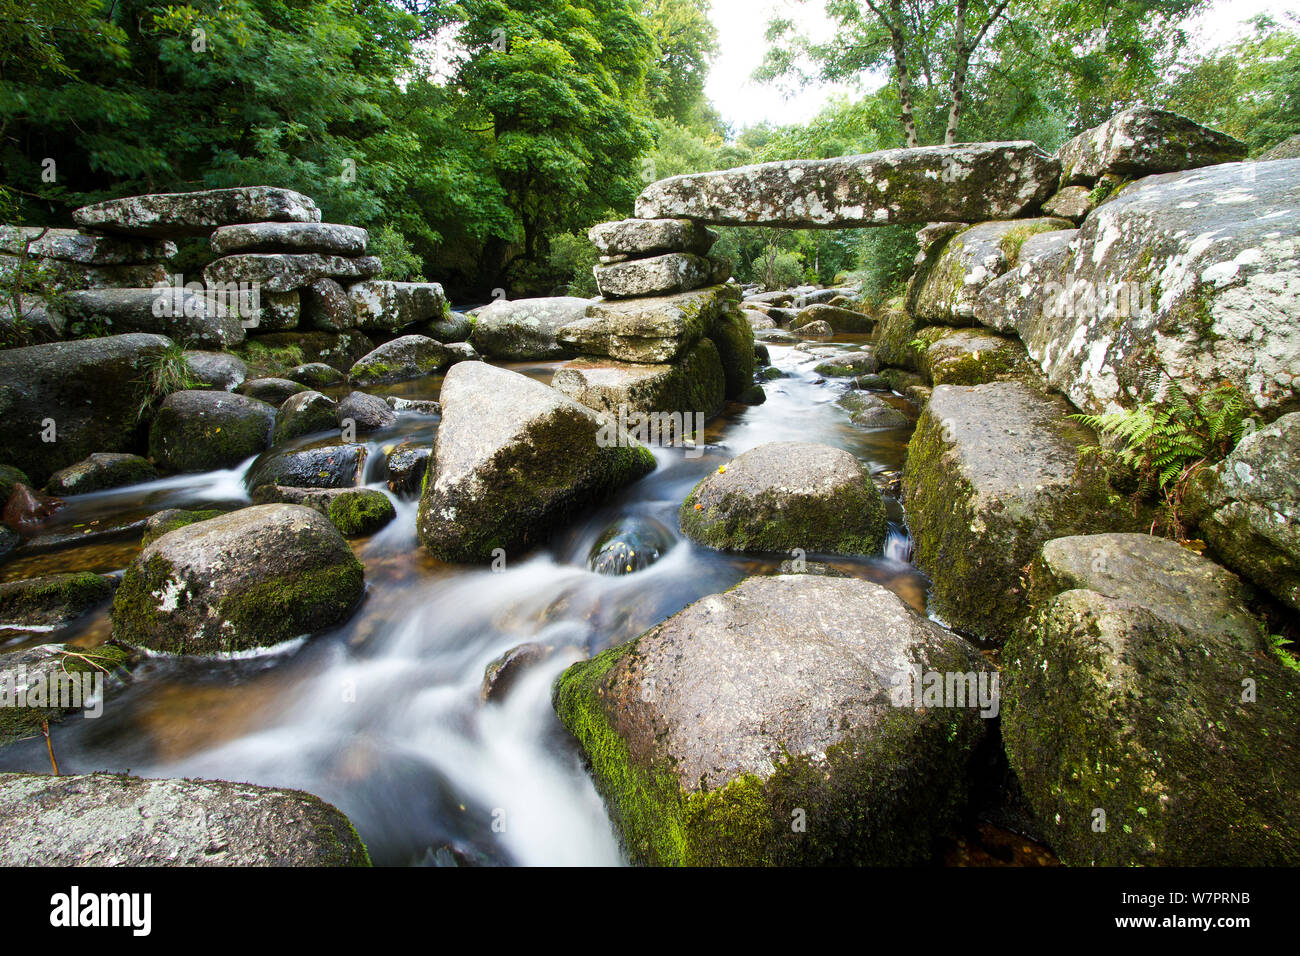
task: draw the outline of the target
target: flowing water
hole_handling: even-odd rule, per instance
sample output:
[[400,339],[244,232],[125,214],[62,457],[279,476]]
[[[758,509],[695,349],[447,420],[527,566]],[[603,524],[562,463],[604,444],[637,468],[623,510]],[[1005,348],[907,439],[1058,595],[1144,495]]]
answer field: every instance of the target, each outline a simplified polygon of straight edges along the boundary
[[[148,777],[209,777],[305,789],[338,806],[353,821],[377,864],[617,864],[623,861],[604,809],[549,701],[550,685],[567,665],[633,637],[706,594],[721,592],[750,574],[774,572],[783,557],[728,556],[698,547],[677,532],[676,510],[693,485],[716,466],[761,443],[786,440],[817,441],[844,447],[865,462],[887,497],[893,529],[883,558],[832,560],[841,569],[885,585],[924,612],[927,581],[909,564],[910,548],[893,489],[911,428],[864,432],[834,403],[848,382],[819,380],[810,352],[772,344],[771,359],[787,376],[767,383],[767,403],[756,407],[731,406],[709,426],[703,455],[680,448],[656,449],[657,470],[556,534],[547,547],[497,571],[440,564],[415,539],[415,501],[397,501],[397,519],[373,537],[353,543],[368,572],[365,602],[344,627],[264,653],[217,659],[146,658],[123,686],[110,687],[101,718],[72,717],[51,729],[61,771],[121,770]],[[139,551],[139,524],[160,509],[235,506],[248,501],[242,480],[247,463],[238,468],[69,498],[48,530],[48,543],[0,566],[0,581],[66,570],[121,571]],[[674,545],[651,567],[625,576],[603,576],[587,570],[587,556],[606,528],[629,516],[650,517],[672,531]],[[502,702],[483,703],[479,690],[486,664],[525,641],[555,649],[545,662],[525,672]],[[438,419],[404,414],[392,430],[370,437],[366,482],[384,489],[384,450],[403,440],[430,442]],[[52,640],[91,646],[109,637],[106,608],[56,633],[0,631],[5,649]],[[45,742],[36,738],[0,750],[0,769],[49,772]],[[440,380],[433,378],[392,388],[389,393],[436,400]],[[509,366],[548,383],[555,364]]]

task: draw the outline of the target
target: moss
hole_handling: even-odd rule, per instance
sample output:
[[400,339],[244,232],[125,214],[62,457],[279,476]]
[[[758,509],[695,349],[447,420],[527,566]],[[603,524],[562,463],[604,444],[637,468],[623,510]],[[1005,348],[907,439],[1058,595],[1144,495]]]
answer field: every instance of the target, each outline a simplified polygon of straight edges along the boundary
[[717,320],[709,337],[717,348],[725,380],[725,393],[727,398],[736,399],[747,389],[753,385],[756,365],[754,334],[747,320],[738,312],[726,312]]
[[351,536],[372,534],[395,518],[395,509],[391,501],[381,492],[370,490],[363,490],[335,496],[329,504],[327,515],[336,528],[344,535]]
[[903,308],[887,308],[878,324],[875,339],[875,349],[877,357],[883,366],[891,366],[915,371],[919,370],[919,356],[909,344],[916,338],[917,326],[911,315]]
[[0,621],[46,624],[69,618],[109,599],[113,593],[112,581],[103,576],[90,572],[70,572],[0,584]]
[[[51,673],[81,674],[98,672],[110,675],[128,666],[133,658],[129,651],[112,644],[106,644],[93,648],[85,649],[68,646],[60,648],[61,660],[49,662]],[[54,723],[73,713],[71,709],[52,707],[26,707],[0,706],[0,748],[16,741],[42,734],[44,722]]]
[[31,481],[23,471],[16,467],[8,465],[0,465],[0,509],[11,495],[14,485],[21,484],[32,487]]
[[146,547],[154,541],[168,533],[191,524],[217,517],[225,513],[217,509],[183,510],[176,509],[166,512],[165,519],[153,522],[146,526],[142,539],[141,547]]

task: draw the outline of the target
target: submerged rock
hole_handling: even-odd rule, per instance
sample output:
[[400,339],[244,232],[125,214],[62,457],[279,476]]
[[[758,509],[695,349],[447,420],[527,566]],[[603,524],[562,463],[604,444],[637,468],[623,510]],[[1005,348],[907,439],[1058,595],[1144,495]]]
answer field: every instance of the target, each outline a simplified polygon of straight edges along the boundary
[[158,471],[145,459],[139,456],[123,453],[94,453],[85,460],[54,473],[46,484],[46,493],[54,495],[76,495],[155,480],[159,477]]
[[679,513],[682,530],[693,540],[713,548],[732,551],[777,552],[795,550],[870,555],[879,553],[885,539],[886,523],[883,501],[866,468],[849,452],[826,445],[797,442],[768,443],[744,453],[702,480],[685,499]]
[[349,617],[364,592],[364,570],[344,540],[327,518],[309,508],[284,503],[253,506],[173,530],[147,545],[127,570],[115,596],[112,613],[114,639],[130,645],[179,654],[208,654],[264,647],[340,624]]
[[359,483],[366,450],[362,444],[339,444],[285,451],[273,449],[259,457],[249,469],[245,479],[245,487],[252,491],[263,485],[280,485],[288,487],[331,488],[356,487]]
[[353,826],[341,812],[313,795],[300,791],[220,781],[177,779],[148,779],[112,774],[50,776],[42,774],[8,773],[0,776],[0,864],[10,866],[367,866],[370,859]]
[[276,410],[266,403],[243,395],[221,392],[191,390],[172,393],[161,405],[150,428],[149,437],[150,457],[163,469],[180,472],[200,472],[233,467],[268,448],[276,417]]
[[729,592],[704,598],[632,641],[567,669],[554,686],[555,709],[591,762],[591,772],[630,855],[640,863],[700,865],[917,864],[930,858],[932,841],[953,823],[964,801],[971,752],[986,732],[975,698],[956,706],[912,706],[910,692],[914,678],[934,672],[969,675],[973,685],[988,667],[964,641],[914,613],[894,594],[870,582],[805,575],[748,578]]
[[627,483],[652,471],[656,464],[650,451],[618,429],[616,422],[523,375],[480,363],[461,363],[447,373],[441,394],[443,416],[436,439],[433,466],[421,500],[417,526],[422,543],[436,556],[446,561],[475,562],[491,560],[495,551],[518,552],[542,541],[555,527]]
[[480,699],[485,702],[499,702],[505,699],[524,672],[533,667],[546,661],[555,650],[552,646],[534,642],[528,642],[512,648],[488,664],[485,669],[480,689]]
[[622,519],[602,533],[593,546],[588,557],[588,568],[598,574],[619,576],[645,569],[660,559],[675,543],[671,532],[657,521],[643,517],[631,517]]

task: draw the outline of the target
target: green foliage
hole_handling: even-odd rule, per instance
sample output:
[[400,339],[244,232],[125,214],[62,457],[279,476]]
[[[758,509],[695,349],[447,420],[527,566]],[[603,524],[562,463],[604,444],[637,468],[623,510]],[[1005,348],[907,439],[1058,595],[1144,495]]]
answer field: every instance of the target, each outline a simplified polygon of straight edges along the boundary
[[140,388],[140,397],[137,420],[144,420],[168,396],[175,392],[187,390],[197,387],[201,384],[191,371],[185,360],[183,346],[173,343],[148,360],[142,377],[138,384]]
[[1288,669],[1300,673],[1300,658],[1294,649],[1294,645],[1283,635],[1268,635],[1268,642],[1276,658]]
[[386,223],[370,232],[367,253],[380,258],[383,264],[382,278],[395,281],[422,281],[422,259],[414,253],[404,237],[390,224]]
[[598,295],[593,269],[599,263],[599,254],[585,234],[570,233],[554,237],[551,242],[549,264],[556,276],[568,277],[557,290],[559,294],[589,298]]

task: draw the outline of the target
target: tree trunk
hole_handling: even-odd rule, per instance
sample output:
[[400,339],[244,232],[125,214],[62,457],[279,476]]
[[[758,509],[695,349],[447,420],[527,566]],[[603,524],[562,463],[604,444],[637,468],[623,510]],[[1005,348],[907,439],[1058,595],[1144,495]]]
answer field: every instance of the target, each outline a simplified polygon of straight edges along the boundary
[[902,0],[891,0],[892,17],[885,18],[890,34],[898,78],[900,105],[900,121],[904,132],[906,147],[916,147],[918,143],[914,114],[912,82],[907,60],[905,21],[902,9]]
[[971,51],[966,42],[966,22],[967,0],[957,0],[954,28],[954,69],[950,87],[950,106],[945,136],[945,145],[955,145],[960,120]]

